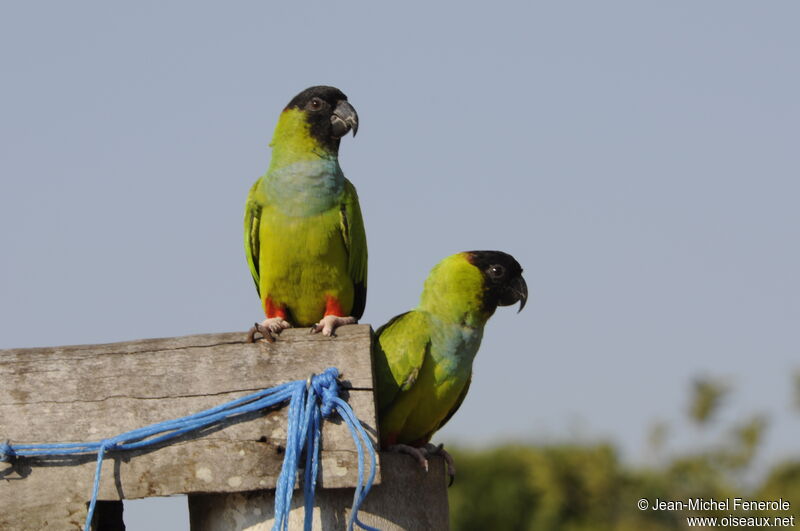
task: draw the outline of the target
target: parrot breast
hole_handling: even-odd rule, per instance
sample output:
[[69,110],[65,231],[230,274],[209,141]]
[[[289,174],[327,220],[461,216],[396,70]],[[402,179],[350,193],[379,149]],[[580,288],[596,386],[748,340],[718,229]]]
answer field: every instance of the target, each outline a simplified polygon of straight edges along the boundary
[[270,299],[273,303],[287,308],[291,322],[297,326],[309,326],[321,320],[332,298],[348,316],[353,305],[354,295],[353,283],[347,273],[348,256],[339,228],[340,221],[338,209],[309,216],[288,217],[278,208],[265,209],[262,222],[260,261],[262,297]]

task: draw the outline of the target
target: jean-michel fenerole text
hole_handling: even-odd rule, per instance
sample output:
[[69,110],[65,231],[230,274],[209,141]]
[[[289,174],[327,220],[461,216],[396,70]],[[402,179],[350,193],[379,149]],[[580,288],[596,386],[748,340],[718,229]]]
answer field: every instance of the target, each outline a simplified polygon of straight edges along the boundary
[[781,499],[775,500],[749,500],[741,498],[727,498],[718,500],[714,499],[698,498],[691,498],[687,500],[667,500],[655,499],[650,508],[656,511],[668,510],[675,511],[689,510],[694,511],[712,511],[716,510],[725,511],[788,511],[791,505],[789,501]]

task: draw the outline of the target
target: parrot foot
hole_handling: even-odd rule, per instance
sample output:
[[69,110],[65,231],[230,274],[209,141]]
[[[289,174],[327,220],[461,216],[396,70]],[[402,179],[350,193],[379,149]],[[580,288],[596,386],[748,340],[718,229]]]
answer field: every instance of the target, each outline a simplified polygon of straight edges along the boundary
[[439,455],[444,459],[449,479],[448,487],[452,485],[455,479],[455,475],[456,469],[454,460],[450,454],[444,450],[443,444],[435,445],[429,443],[422,447],[416,447],[403,444],[396,444],[388,447],[388,451],[399,453],[404,453],[415,458],[423,469],[427,472],[429,468],[428,457]]
[[427,474],[429,467],[427,456],[427,452],[425,448],[418,448],[403,444],[396,444],[388,447],[388,451],[407,454],[415,458],[419,464],[425,471]]
[[317,333],[321,331],[324,336],[335,336],[335,329],[341,326],[351,324],[356,324],[357,320],[353,316],[341,317],[333,315],[325,315],[320,322],[312,326],[309,333]]
[[440,455],[444,461],[450,481],[446,486],[450,487],[456,479],[456,464],[452,456],[444,448],[444,444],[437,445],[429,443],[424,446],[419,448],[405,444],[394,444],[386,449],[392,452],[409,455],[417,460],[421,467],[427,472],[428,470],[428,458],[435,455]]
[[424,448],[429,456],[432,455],[441,455],[445,461],[447,472],[449,479],[448,487],[453,485],[455,479],[456,469],[453,457],[445,450],[443,444],[435,445],[428,443]]
[[262,323],[255,323],[253,327],[249,330],[247,338],[248,342],[253,343],[256,341],[256,334],[260,334],[266,342],[274,342],[275,338],[273,334],[277,335],[284,329],[292,327],[290,323],[280,317],[266,318]]

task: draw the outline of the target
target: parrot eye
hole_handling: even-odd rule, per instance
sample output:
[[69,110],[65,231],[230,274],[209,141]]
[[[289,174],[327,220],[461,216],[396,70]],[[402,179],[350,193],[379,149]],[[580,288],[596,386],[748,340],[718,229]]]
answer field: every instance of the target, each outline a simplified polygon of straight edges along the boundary
[[502,278],[505,274],[505,268],[501,265],[492,265],[488,270],[488,275],[494,279],[498,279]]
[[309,109],[314,111],[319,110],[322,108],[323,104],[322,100],[316,97],[314,97],[309,101],[308,106]]

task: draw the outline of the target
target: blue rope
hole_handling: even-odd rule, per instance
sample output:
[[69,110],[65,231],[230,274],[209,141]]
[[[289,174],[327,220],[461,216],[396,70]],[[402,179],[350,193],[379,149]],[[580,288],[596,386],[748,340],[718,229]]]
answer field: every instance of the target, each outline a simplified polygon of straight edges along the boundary
[[[365,431],[348,404],[339,397],[339,371],[335,368],[328,368],[322,374],[314,375],[306,381],[300,380],[286,383],[252,394],[195,414],[142,427],[98,442],[12,445],[7,441],[0,443],[0,462],[12,461],[15,457],[53,456],[98,454],[92,494],[84,529],[89,531],[98,495],[103,460],[107,452],[137,449],[155,445],[204,428],[288,401],[288,424],[286,449],[275,492],[275,510],[273,531],[284,531],[288,529],[288,519],[300,456],[305,448],[304,494],[305,498],[305,530],[311,530],[315,492],[320,460],[320,440],[322,419],[330,417],[335,412],[340,416],[349,429],[358,453],[358,479],[347,530],[352,531],[354,524],[369,531],[378,531],[358,520],[358,511],[374,481],[376,466],[375,452]],[[370,473],[368,479],[364,480],[364,447],[370,456]]]

